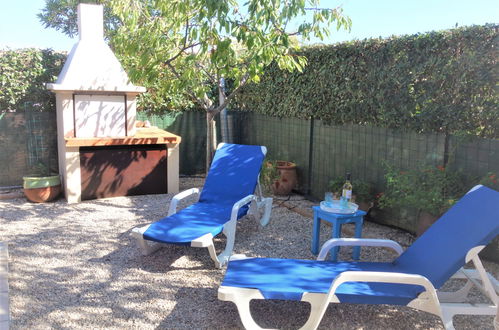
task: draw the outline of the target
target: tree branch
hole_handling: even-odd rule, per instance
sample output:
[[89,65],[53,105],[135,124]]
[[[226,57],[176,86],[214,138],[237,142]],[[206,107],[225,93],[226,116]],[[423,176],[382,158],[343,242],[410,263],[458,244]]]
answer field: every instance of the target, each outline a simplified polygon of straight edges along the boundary
[[166,63],[167,65],[175,60],[183,54],[186,50],[197,46],[201,44],[200,42],[188,45],[187,44],[189,38],[188,37],[189,27],[190,29],[189,19],[186,19],[185,28],[185,34],[183,39],[183,45],[176,55],[165,61],[165,65]]
[[342,6],[340,5],[335,8],[331,8],[323,7],[325,8],[315,7],[307,7],[303,8],[304,10],[315,11],[322,11],[324,10],[331,11],[331,12],[339,10]]
[[[206,98],[202,99],[198,97],[193,93],[189,90],[185,92],[194,100],[194,101],[198,103],[208,112],[211,106],[211,105],[208,99],[207,101]],[[177,79],[181,79],[181,76],[175,68],[171,63],[166,63],[166,64],[171,71],[177,78]]]
[[241,81],[241,84],[230,93],[225,99],[223,103],[216,107],[212,109],[206,110],[209,112],[214,116],[224,109],[230,102],[244,85],[248,82],[249,75],[250,74],[246,73]]
[[217,84],[218,82],[218,80],[211,74],[209,72],[201,63],[195,63],[196,67],[197,67],[204,72],[209,79],[213,84]]
[[184,42],[183,47],[184,48],[186,47],[188,38],[189,24],[189,19],[186,19],[185,30]]
[[197,46],[201,44],[200,42],[196,42],[198,43],[191,44],[187,46],[186,46],[179,50],[179,51],[176,55],[165,61],[165,64],[169,64],[175,60],[183,54],[186,50]]

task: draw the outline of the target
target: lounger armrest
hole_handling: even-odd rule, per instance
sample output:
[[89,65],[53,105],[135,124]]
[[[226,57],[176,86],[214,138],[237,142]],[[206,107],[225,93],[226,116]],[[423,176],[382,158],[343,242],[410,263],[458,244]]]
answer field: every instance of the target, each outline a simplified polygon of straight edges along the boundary
[[432,283],[425,277],[421,275],[404,273],[382,272],[360,271],[346,271],[337,276],[330,286],[330,293],[334,294],[340,285],[346,282],[377,282],[399,284],[419,285],[424,287],[426,291],[433,295],[436,291]]
[[396,242],[391,240],[379,239],[370,239],[348,238],[336,238],[328,240],[324,243],[316,260],[325,260],[328,253],[332,248],[339,246],[360,246],[383,247],[392,248],[399,256],[403,252],[403,248]]
[[213,244],[210,253],[215,261],[216,267],[220,268],[226,264],[231,256],[233,249],[235,241],[235,237],[238,215],[240,208],[249,203],[255,199],[254,195],[249,195],[234,203],[232,208],[230,220],[224,224],[223,232],[227,238],[226,245],[225,249],[217,256]]
[[238,213],[240,208],[249,203],[256,198],[255,197],[254,195],[249,195],[241,199],[235,203],[234,204],[232,208],[231,215],[231,221],[237,221]]
[[177,205],[179,201],[189,196],[194,194],[199,195],[200,189],[198,188],[193,188],[186,190],[179,193],[174,196],[171,201],[170,204],[169,208],[168,215],[169,216],[176,213],[177,209]]

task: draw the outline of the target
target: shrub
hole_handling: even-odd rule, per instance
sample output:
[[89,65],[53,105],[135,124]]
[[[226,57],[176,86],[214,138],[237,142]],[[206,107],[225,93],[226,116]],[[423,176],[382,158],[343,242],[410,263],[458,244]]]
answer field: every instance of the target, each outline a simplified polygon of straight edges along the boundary
[[450,170],[442,166],[422,166],[411,170],[403,171],[387,166],[386,179],[386,190],[379,199],[379,206],[382,208],[391,207],[405,208],[410,207],[438,216],[444,212],[458,200],[466,191],[465,177],[462,173]]
[[273,160],[269,160],[265,159],[261,170],[260,177],[261,184],[265,193],[269,194],[272,193],[272,185],[275,181],[279,179],[279,172],[276,166],[277,166],[277,161]]
[[499,97],[496,87],[498,71],[497,41],[499,37],[499,25],[484,25],[385,39],[373,39],[306,48],[299,53],[307,58],[308,64],[302,73],[280,71],[277,65],[271,66],[263,77],[260,84],[251,84],[242,89],[237,98],[237,103],[241,109],[279,117],[315,118],[334,125],[356,124],[408,129],[418,132],[440,132],[452,134],[463,133],[485,137],[499,137],[499,117],[497,112]]
[[488,187],[496,190],[499,191],[499,176],[494,172],[490,172],[480,179],[479,184],[481,184]]
[[0,51],[0,111],[5,110],[24,110],[29,102],[30,109],[34,109],[42,111],[55,111],[55,95],[45,88],[45,83],[54,82],[61,70],[66,57],[65,54],[56,52],[50,49],[43,50],[33,49],[23,49],[19,50],[14,50]]

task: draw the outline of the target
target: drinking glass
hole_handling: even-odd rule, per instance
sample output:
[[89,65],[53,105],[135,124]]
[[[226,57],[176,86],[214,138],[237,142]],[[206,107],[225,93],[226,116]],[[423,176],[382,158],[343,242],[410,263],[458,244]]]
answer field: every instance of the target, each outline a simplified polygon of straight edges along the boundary
[[326,206],[330,207],[331,205],[332,207],[333,201],[333,193],[331,192],[326,192],[325,195],[325,201]]

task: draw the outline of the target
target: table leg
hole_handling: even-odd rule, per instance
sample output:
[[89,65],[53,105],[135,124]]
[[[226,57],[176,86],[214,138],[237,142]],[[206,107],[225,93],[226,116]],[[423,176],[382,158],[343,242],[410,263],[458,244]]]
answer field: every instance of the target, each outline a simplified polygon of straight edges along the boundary
[[313,228],[312,237],[311,250],[312,254],[317,255],[319,252],[320,229],[320,220],[316,212],[314,212],[313,221]]
[[[355,221],[355,238],[361,238],[362,236],[362,234],[363,218],[361,217]],[[357,246],[353,248],[353,259],[355,260],[359,260],[360,258],[360,246]]]
[[[339,221],[335,221],[337,222],[332,223],[332,238],[340,238],[341,236],[341,232],[342,224],[339,223]],[[337,246],[332,249],[332,250],[330,258],[331,261],[337,261],[337,255],[339,251],[339,247]]]

